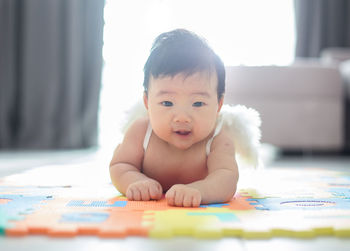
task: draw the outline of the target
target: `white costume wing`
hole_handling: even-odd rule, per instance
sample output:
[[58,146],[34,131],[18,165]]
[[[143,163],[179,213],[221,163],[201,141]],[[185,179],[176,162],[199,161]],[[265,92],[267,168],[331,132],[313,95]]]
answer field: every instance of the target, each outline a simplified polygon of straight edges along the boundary
[[248,164],[257,167],[262,164],[259,155],[261,133],[260,129],[261,121],[259,113],[255,110],[251,108],[248,108],[242,105],[238,105],[232,106],[224,104],[220,112],[220,119],[230,127],[234,136],[234,141],[235,149],[239,159],[241,159]]
[[127,130],[131,125],[133,122],[139,118],[147,116],[147,111],[143,103],[144,102],[139,101],[134,105],[126,112],[125,121],[121,128],[122,133],[125,134]]

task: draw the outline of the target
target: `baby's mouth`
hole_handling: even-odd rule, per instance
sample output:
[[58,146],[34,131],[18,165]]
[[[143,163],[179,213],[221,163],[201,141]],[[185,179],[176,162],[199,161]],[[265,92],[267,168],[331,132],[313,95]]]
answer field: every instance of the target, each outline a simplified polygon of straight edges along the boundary
[[175,133],[182,136],[186,136],[190,134],[191,132],[192,131],[182,130],[178,130],[176,131],[175,132]]

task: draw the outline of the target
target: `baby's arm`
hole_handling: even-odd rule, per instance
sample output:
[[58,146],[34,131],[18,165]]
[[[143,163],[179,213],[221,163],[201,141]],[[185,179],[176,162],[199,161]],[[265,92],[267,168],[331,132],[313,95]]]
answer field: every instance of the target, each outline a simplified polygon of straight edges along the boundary
[[201,180],[185,185],[175,185],[168,190],[166,197],[170,205],[181,206],[191,206],[196,207],[201,204],[218,203],[229,201],[235,194],[239,177],[237,164],[235,158],[235,152],[232,135],[230,133],[228,128],[224,127],[221,132],[213,141],[211,147],[211,151],[207,159],[208,175],[205,179]]
[[116,149],[110,164],[110,174],[112,182],[116,188],[130,200],[141,200],[160,199],[162,195],[162,187],[157,181],[148,177],[141,172],[141,168],[144,155],[143,145],[143,141],[148,125],[148,119],[139,119],[133,123],[126,133],[123,141]]

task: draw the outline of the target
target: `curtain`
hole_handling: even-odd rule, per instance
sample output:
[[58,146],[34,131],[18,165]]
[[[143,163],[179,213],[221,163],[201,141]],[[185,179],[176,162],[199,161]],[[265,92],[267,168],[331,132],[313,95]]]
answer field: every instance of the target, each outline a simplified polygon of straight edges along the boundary
[[101,82],[103,31],[103,16],[104,0],[0,0],[0,149],[68,149],[92,147],[97,144],[98,107]]
[[329,47],[350,47],[350,0],[294,0],[296,27],[296,49],[295,53],[296,57],[318,57],[323,49]]

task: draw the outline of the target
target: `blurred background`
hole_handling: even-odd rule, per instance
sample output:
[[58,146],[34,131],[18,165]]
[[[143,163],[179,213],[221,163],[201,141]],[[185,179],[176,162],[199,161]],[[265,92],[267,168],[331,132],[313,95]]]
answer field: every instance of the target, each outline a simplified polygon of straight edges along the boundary
[[154,39],[160,33],[177,28],[186,28],[204,37],[225,63],[227,71],[227,86],[225,102],[229,104],[243,104],[254,108],[260,112],[262,119],[262,142],[284,154],[311,155],[349,155],[350,39],[350,0],[262,0],[177,0],[128,0],[0,0],[0,149],[2,156],[15,156],[16,152],[26,153],[29,158],[33,151],[105,151],[109,157],[122,137],[120,127],[124,122],[125,114],[132,105],[142,98],[143,67]]

